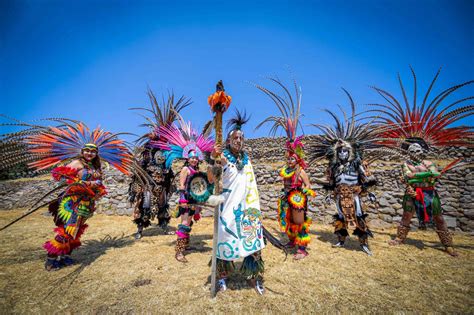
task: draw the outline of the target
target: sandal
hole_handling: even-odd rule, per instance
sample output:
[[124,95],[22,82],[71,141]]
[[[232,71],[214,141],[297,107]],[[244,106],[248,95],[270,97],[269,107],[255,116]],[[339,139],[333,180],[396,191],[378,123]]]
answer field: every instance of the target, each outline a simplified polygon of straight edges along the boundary
[[60,269],[61,269],[62,266],[60,262],[54,258],[47,258],[46,262],[45,263],[45,270],[49,272],[52,271],[56,271]]
[[306,251],[304,250],[300,250],[300,248],[295,255],[293,257],[294,260],[299,260],[303,259],[310,254]]

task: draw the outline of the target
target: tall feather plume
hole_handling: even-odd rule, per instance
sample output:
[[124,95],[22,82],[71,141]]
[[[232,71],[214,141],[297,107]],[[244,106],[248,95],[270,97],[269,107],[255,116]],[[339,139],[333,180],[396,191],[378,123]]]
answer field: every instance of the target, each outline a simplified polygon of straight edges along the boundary
[[410,106],[404,87],[399,74],[399,82],[403,98],[406,104],[405,109],[398,105],[401,103],[391,94],[377,87],[372,88],[387,101],[387,103],[377,104],[369,104],[375,107],[367,112],[377,113],[379,117],[376,122],[383,126],[391,126],[391,129],[382,135],[382,137],[388,139],[383,142],[387,145],[395,146],[398,142],[390,139],[407,139],[416,137],[421,138],[430,146],[472,146],[474,135],[473,126],[463,126],[449,127],[454,123],[459,121],[474,114],[474,105],[463,105],[468,101],[474,99],[474,95],[455,100],[445,105],[447,97],[456,91],[462,88],[473,84],[474,80],[467,81],[460,84],[455,85],[444,90],[429,101],[430,94],[440,73],[441,69],[437,71],[426,92],[421,103],[417,102],[417,80],[416,75],[412,67],[409,67],[412,73],[414,84],[413,100]]
[[334,121],[334,125],[311,124],[315,127],[322,133],[315,136],[313,141],[309,144],[310,160],[312,162],[325,158],[333,162],[336,158],[336,150],[338,145],[345,143],[351,146],[353,151],[353,157],[363,158],[363,154],[370,154],[381,149],[380,139],[382,131],[387,129],[376,128],[372,128],[375,118],[368,120],[355,119],[359,114],[356,113],[356,104],[349,92],[343,88],[343,90],[349,100],[351,111],[350,117],[340,106],[342,118],[332,111],[327,109],[323,110],[332,117]]
[[236,109],[235,108],[234,115],[228,120],[227,121],[226,126],[227,130],[241,130],[242,126],[246,124],[250,119],[250,116],[247,115],[246,111],[241,112],[240,110]]
[[[46,126],[17,121],[8,125],[26,128],[26,130],[1,135],[0,140],[2,143],[2,150],[0,154],[0,165],[5,166],[10,166],[28,162],[29,167],[39,170],[47,169],[62,163],[66,163],[71,160],[80,156],[82,148],[88,143],[94,143],[98,148],[101,160],[110,164],[122,172],[128,174],[132,163],[132,157],[126,142],[118,138],[118,134],[113,134],[98,127],[92,131],[83,123],[76,120],[65,118],[47,118],[42,121],[54,122],[58,124],[55,126]],[[3,146],[14,143],[14,151],[10,154],[4,151]],[[23,147],[27,150],[18,150]]]
[[169,92],[168,93],[166,100],[164,94],[160,104],[152,90],[148,88],[147,92],[150,102],[150,108],[138,107],[130,108],[130,110],[137,110],[153,115],[149,117],[140,113],[139,115],[145,119],[145,123],[140,126],[148,127],[149,132],[141,136],[137,141],[137,145],[142,145],[151,139],[155,141],[158,136],[157,132],[160,126],[166,125],[170,125],[177,120],[182,110],[192,104],[191,99],[184,96],[184,95],[176,100],[176,98],[173,91]]
[[166,167],[171,167],[175,158],[187,158],[189,153],[191,150],[196,152],[200,161],[204,158],[203,154],[211,152],[214,146],[214,141],[210,135],[210,130],[207,135],[205,135],[199,133],[192,127],[190,122],[185,122],[179,115],[177,124],[165,125],[160,126],[158,131],[161,136],[156,140],[151,140],[149,143],[151,147],[165,151]]
[[267,79],[278,87],[280,94],[258,84],[250,83],[253,85],[267,96],[273,101],[280,113],[280,116],[271,115],[257,125],[257,129],[267,123],[271,123],[269,134],[275,137],[278,130],[284,130],[287,139],[286,148],[288,154],[296,154],[299,165],[304,168],[307,166],[304,160],[305,156],[303,149],[303,144],[301,141],[301,136],[297,136],[298,127],[301,127],[300,116],[301,118],[301,89],[297,84],[292,74],[292,81],[294,89],[294,94],[293,96],[289,89],[278,77],[268,77]]

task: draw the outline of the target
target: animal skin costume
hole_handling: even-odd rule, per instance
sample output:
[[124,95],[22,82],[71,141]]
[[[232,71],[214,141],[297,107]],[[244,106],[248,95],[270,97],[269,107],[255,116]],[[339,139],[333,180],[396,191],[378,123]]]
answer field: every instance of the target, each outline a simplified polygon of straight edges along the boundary
[[152,130],[138,139],[138,142],[141,153],[137,159],[139,166],[133,174],[129,189],[129,201],[133,204],[134,210],[133,214],[134,222],[137,226],[137,231],[135,238],[140,240],[144,228],[150,226],[152,220],[156,217],[158,221],[158,225],[166,232],[170,221],[169,206],[169,199],[173,191],[173,181],[175,176],[171,168],[166,166],[165,159],[163,155],[163,151],[156,146],[156,142],[160,140],[161,136],[159,130],[160,126],[169,126],[177,119],[180,111],[191,104],[191,100],[183,96],[176,100],[173,93],[169,94],[167,100],[163,100],[160,105],[153,93],[150,89],[148,95],[150,99],[151,109],[145,108],[134,108],[152,113],[152,118],[146,117],[144,125]]
[[134,208],[133,217],[138,229],[135,237],[140,240],[143,229],[150,226],[152,220],[156,217],[161,228],[166,231],[170,220],[169,207],[169,198],[172,192],[175,175],[172,169],[166,167],[164,159],[161,150],[154,149],[145,145],[145,148],[141,155],[140,163],[139,164],[141,168],[151,179],[147,185],[139,180],[138,175],[134,175],[130,184],[129,191],[129,201],[133,203]]
[[362,250],[369,255],[373,255],[368,246],[368,236],[373,236],[366,222],[367,214],[363,212],[362,196],[368,195],[371,202],[375,202],[375,195],[368,193],[368,188],[376,183],[368,170],[367,163],[362,156],[369,151],[381,147],[377,143],[378,131],[371,127],[371,122],[363,123],[356,122],[355,104],[349,93],[344,90],[350,100],[352,112],[349,117],[343,112],[345,120],[341,121],[332,111],[326,110],[335,120],[336,124],[334,127],[318,124],[313,125],[321,130],[322,134],[316,136],[311,144],[313,160],[325,158],[329,161],[326,173],[328,183],[325,188],[332,191],[331,197],[335,200],[337,213],[334,217],[335,233],[338,237],[338,241],[333,247],[343,247],[350,228],[354,230],[353,234],[357,236]]
[[463,106],[459,105],[473,98],[472,96],[453,101],[449,105],[443,106],[443,102],[450,94],[463,87],[474,83],[474,81],[470,81],[448,88],[428,102],[430,92],[440,72],[438,71],[431,83],[422,101],[417,103],[416,95],[417,87],[415,72],[411,69],[415,86],[414,91],[413,104],[409,104],[407,96],[400,78],[400,84],[406,106],[402,107],[402,103],[389,93],[379,88],[374,88],[389,104],[372,104],[378,108],[372,110],[381,116],[379,120],[382,127],[389,127],[390,131],[383,134],[385,144],[396,150],[401,150],[406,159],[402,166],[403,180],[406,185],[406,189],[403,199],[403,214],[395,239],[388,243],[392,245],[402,244],[406,240],[410,227],[412,217],[416,213],[418,217],[426,223],[433,221],[438,235],[448,254],[458,256],[453,247],[452,236],[443,217],[441,202],[435,186],[442,174],[452,168],[462,166],[461,159],[455,160],[440,172],[434,162],[425,158],[431,147],[453,147],[466,146],[471,147],[474,139],[473,126],[447,127],[456,121],[474,114],[474,105]]

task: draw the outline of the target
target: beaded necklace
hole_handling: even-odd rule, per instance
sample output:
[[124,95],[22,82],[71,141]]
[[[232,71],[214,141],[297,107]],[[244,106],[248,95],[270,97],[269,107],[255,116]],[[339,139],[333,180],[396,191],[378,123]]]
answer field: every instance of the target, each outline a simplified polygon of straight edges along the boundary
[[286,167],[285,165],[280,171],[280,176],[284,178],[284,179],[288,179],[292,178],[292,177],[295,173],[295,168]]
[[225,149],[223,153],[227,160],[231,163],[235,165],[238,170],[243,170],[244,166],[248,164],[248,156],[245,152],[241,151],[236,157],[230,150],[226,149]]

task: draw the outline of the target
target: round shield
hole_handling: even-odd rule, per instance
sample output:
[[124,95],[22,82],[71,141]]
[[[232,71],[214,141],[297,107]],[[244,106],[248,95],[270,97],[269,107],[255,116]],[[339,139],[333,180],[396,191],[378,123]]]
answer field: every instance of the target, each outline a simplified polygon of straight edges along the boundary
[[292,189],[288,194],[288,202],[291,207],[295,209],[301,210],[306,208],[307,202],[307,198],[306,196],[301,190],[297,189]]
[[191,176],[188,186],[188,191],[189,197],[191,197],[195,202],[200,203],[206,202],[212,193],[213,191],[213,185],[208,182],[206,173],[198,172]]

